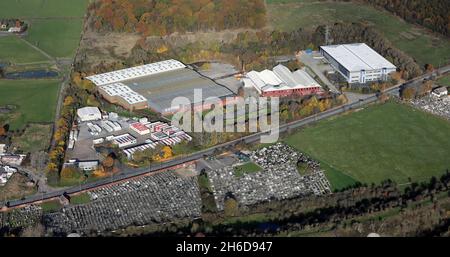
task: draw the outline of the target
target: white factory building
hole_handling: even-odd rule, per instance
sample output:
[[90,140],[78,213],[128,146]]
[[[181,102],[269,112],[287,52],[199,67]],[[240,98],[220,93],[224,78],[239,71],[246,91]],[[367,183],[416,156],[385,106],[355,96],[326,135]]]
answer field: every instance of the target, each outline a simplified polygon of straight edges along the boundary
[[98,107],[85,107],[77,110],[78,121],[82,122],[89,121],[100,120],[102,119],[102,115]]
[[307,95],[321,92],[322,88],[308,73],[303,70],[299,70],[292,72],[286,67],[281,64],[273,68],[273,71],[267,69],[261,72],[253,71],[248,72],[243,80],[245,86],[255,88],[261,96],[278,96],[301,95]]
[[320,52],[328,61],[334,69],[344,76],[348,83],[364,83],[372,81],[387,80],[390,73],[395,72],[397,67],[364,43],[355,43],[353,44],[347,44],[323,46],[320,47]]
[[136,110],[148,108],[148,99],[121,82],[124,82],[162,73],[186,68],[186,65],[176,60],[171,59],[169,60],[163,61],[114,71],[95,75],[86,78],[96,85],[99,92],[108,102],[119,105],[128,110]]
[[146,98],[140,94],[134,91],[126,85],[121,82],[100,86],[98,88],[99,93],[110,103],[118,104],[123,107],[130,110],[137,109],[143,109],[148,108],[148,102]]
[[169,60],[163,61],[124,69],[101,74],[90,76],[86,78],[91,81],[96,85],[101,86],[111,84],[128,80],[144,77],[151,75],[155,75],[160,73],[186,68],[184,64],[176,60],[171,59]]

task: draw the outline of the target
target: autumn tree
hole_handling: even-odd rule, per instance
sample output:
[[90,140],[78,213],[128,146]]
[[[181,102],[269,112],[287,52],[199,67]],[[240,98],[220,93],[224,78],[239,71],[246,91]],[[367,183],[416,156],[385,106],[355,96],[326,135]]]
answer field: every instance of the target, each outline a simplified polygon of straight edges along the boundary
[[131,1],[121,0],[114,1],[106,0],[100,0],[92,3],[89,8],[90,12],[91,20],[90,26],[97,31],[104,32],[109,31],[126,32],[136,31],[146,37],[151,35],[164,36],[176,32],[190,32],[214,29],[219,30],[238,28],[261,28],[265,26],[266,22],[266,9],[263,0],[248,0],[244,1],[238,0],[217,1],[213,0],[195,0],[187,1],[171,0],[167,1],[157,0],[153,1],[143,0],[135,0]]
[[413,87],[410,87],[403,89],[401,93],[401,97],[406,100],[410,100],[414,98],[416,94],[416,89]]
[[74,102],[74,98],[71,96],[66,96],[64,100],[64,106],[69,106],[73,104]]
[[434,71],[434,66],[431,64],[426,64],[425,66],[425,70],[428,74],[429,73]]
[[109,155],[110,156],[108,156],[103,160],[102,165],[105,171],[109,172],[110,171],[113,169],[115,161],[113,157]]
[[238,216],[239,214],[239,208],[238,203],[234,197],[227,197],[224,202],[224,212],[225,216],[229,217]]
[[428,80],[424,82],[419,86],[419,91],[417,93],[421,96],[422,96],[428,93],[432,90],[433,86],[433,82],[430,80]]

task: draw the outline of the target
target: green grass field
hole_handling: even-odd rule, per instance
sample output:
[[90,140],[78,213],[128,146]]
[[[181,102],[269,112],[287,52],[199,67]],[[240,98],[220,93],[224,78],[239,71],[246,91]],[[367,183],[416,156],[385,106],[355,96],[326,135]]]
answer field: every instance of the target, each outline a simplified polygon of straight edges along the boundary
[[88,193],[82,193],[77,195],[72,196],[71,195],[70,202],[72,205],[85,204],[91,202],[91,199]]
[[44,213],[50,213],[55,212],[61,209],[62,207],[62,206],[59,201],[60,200],[53,200],[45,202],[44,202],[40,204],[41,207]]
[[67,20],[46,20],[34,21],[30,29],[29,34],[26,38],[29,42],[37,46],[53,57],[70,57],[74,55],[79,43],[82,27],[82,19],[69,19]]
[[404,105],[390,102],[385,104],[372,106],[360,111],[319,122],[314,126],[308,127],[285,139],[286,143],[320,161],[335,190],[344,187],[358,181],[364,183],[378,183],[387,179],[392,179],[400,183],[407,183],[409,177],[414,181],[422,181],[427,180],[432,176],[441,176],[450,166],[450,122]]
[[[0,18],[19,18],[25,20],[29,25],[28,34],[25,38],[27,41],[35,45],[53,57],[64,57],[68,58],[73,57],[79,42],[82,29],[82,23],[89,0],[7,0],[2,0],[0,3]],[[0,37],[0,49],[6,49],[9,51],[0,51],[0,61],[4,60],[16,63],[27,63],[48,60],[41,53],[12,37]]]
[[450,53],[450,42],[446,39],[427,34],[425,30],[413,25],[407,23],[385,11],[378,10],[372,7],[358,3],[332,2],[320,2],[313,0],[267,0],[268,5],[269,21],[273,27],[287,31],[299,28],[312,28],[320,24],[329,24],[337,22],[365,22],[375,27],[379,31],[384,34],[389,41],[395,46],[416,59],[419,64],[423,65],[427,63],[431,63],[436,66],[449,59]]
[[29,122],[53,122],[56,107],[57,97],[60,81],[58,80],[0,80],[0,106],[13,105],[17,108],[8,114],[0,114],[0,123],[5,122],[9,123],[12,130],[21,129]]
[[8,36],[4,37],[0,37],[0,49],[1,47],[0,55],[0,62],[24,63],[29,62],[36,62],[47,61],[48,59],[43,55],[39,52],[34,49],[18,38],[14,36]]
[[450,74],[447,75],[442,77],[436,81],[438,85],[450,87]]
[[258,172],[262,170],[262,168],[256,164],[252,162],[249,162],[242,165],[236,166],[234,168],[234,175],[237,177],[241,177],[245,175],[243,174],[248,174]]
[[0,17],[5,18],[28,18],[57,17],[77,17],[82,18],[86,9],[89,0],[0,0]]

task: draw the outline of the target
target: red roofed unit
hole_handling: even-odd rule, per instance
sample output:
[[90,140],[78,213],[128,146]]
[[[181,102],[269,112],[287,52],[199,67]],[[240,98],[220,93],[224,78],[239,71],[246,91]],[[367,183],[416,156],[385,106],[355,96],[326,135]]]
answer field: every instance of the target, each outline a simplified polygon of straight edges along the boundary
[[131,129],[141,135],[145,135],[150,133],[150,129],[146,126],[139,122],[135,122],[137,123],[132,123],[130,126]]

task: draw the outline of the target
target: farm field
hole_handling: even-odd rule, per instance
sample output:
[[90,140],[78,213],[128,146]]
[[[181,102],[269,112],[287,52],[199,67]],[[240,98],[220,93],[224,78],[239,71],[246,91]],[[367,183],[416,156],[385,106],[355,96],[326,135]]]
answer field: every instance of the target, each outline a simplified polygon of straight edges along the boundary
[[[68,58],[73,57],[79,42],[82,29],[82,22],[89,0],[29,0],[25,1],[9,0],[2,0],[0,3],[0,18],[19,18],[25,20],[29,25],[27,33],[23,38],[53,57]],[[5,60],[16,64],[27,63],[49,60],[39,52],[24,43],[13,37],[7,36],[5,37],[0,37],[0,48],[9,50],[0,52],[0,61]]]
[[51,20],[44,20],[34,21],[27,37],[26,40],[42,49],[50,55],[54,57],[71,57],[75,55],[75,52],[79,43],[82,27],[82,19]]
[[288,31],[300,28],[309,29],[321,24],[331,24],[337,22],[364,22],[377,28],[395,46],[416,59],[419,64],[423,65],[427,63],[432,63],[435,67],[447,60],[450,55],[450,43],[446,39],[429,34],[425,30],[411,24],[409,24],[385,11],[378,10],[370,6],[358,3],[340,2],[321,2],[310,0],[267,0],[268,6],[269,21],[272,27],[283,30]]
[[8,36],[4,37],[0,37],[0,48],[2,49],[0,52],[0,63],[4,62],[21,63],[34,62],[49,61],[46,57],[39,52],[32,48],[24,42],[18,38],[14,36]]
[[0,17],[9,18],[28,18],[57,17],[75,17],[82,18],[86,9],[89,0],[2,0],[0,3]]
[[23,129],[28,122],[53,122],[54,117],[60,80],[0,80],[0,106],[13,105],[15,108],[10,113],[4,114],[0,114],[0,123],[4,122],[10,124],[10,130]]
[[450,166],[450,140],[450,122],[405,105],[392,102],[373,106],[360,111],[319,122],[315,125],[304,129],[285,139],[286,143],[320,161],[335,190],[349,185],[356,181],[363,183],[377,183],[390,178],[401,184],[410,181],[422,181],[427,180],[432,176],[441,176]]

